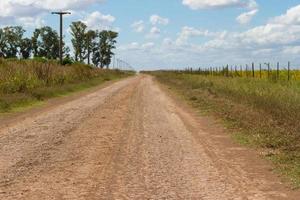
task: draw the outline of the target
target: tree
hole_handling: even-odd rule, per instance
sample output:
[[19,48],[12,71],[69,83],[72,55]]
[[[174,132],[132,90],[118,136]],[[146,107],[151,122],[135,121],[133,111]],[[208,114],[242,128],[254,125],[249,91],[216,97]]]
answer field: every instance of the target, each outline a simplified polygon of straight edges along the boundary
[[5,44],[5,36],[4,31],[1,27],[0,30],[0,57],[4,57],[5,55],[4,54],[4,50],[6,45]]
[[92,53],[93,53],[92,57],[92,61],[94,65],[98,67],[99,65],[101,68],[108,67],[110,65],[112,57],[115,54],[111,51],[115,48],[116,40],[116,39],[119,33],[111,31],[108,31],[104,30],[106,31],[97,32],[96,35],[96,41],[93,47]]
[[96,35],[96,41],[95,44],[92,49],[92,60],[93,64],[97,67],[99,67],[101,54],[100,53],[100,49],[99,42],[97,40],[99,40],[99,32],[97,32]]
[[35,30],[32,39],[32,43],[33,53],[35,57],[45,57],[49,59],[57,59],[59,56],[59,37],[57,32],[50,27],[46,26]]
[[85,39],[85,43],[86,47],[85,47],[87,50],[87,55],[86,55],[88,62],[88,66],[90,63],[90,54],[93,49],[96,45],[96,42],[94,41],[97,35],[97,32],[93,30],[89,30],[86,34]]
[[105,31],[107,30],[100,32],[99,36],[100,40],[99,46],[100,48],[100,67],[103,68],[106,66],[108,68],[111,62],[112,56],[115,54],[111,51],[117,47],[115,47],[116,41],[117,36],[118,38],[118,34],[117,32],[109,31]]
[[23,38],[25,39],[22,39],[20,46],[20,53],[23,59],[27,59],[31,56],[32,48],[32,43],[31,39],[27,38]]
[[86,49],[86,43],[85,45],[86,37],[86,31],[87,27],[83,22],[79,21],[75,22],[72,22],[71,26],[70,24],[72,38],[71,40],[73,47],[74,51],[75,61],[78,61],[83,62],[84,60]]
[[7,59],[8,58],[16,58],[19,52],[19,50],[22,40],[23,35],[25,31],[21,26],[11,26],[1,29],[0,34],[0,45],[1,51]]

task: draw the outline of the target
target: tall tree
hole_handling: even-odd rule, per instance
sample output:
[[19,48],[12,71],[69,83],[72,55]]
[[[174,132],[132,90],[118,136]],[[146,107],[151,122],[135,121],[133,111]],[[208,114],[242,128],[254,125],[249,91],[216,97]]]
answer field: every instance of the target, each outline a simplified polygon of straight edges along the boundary
[[83,62],[84,60],[86,49],[86,43],[85,45],[86,37],[86,31],[87,27],[83,22],[79,21],[75,22],[72,22],[71,26],[70,24],[72,38],[71,40],[73,47],[74,51],[75,61],[78,61]]
[[117,36],[118,38],[118,34],[117,32],[109,31],[105,31],[107,30],[100,32],[99,36],[100,40],[99,46],[100,50],[100,67],[103,68],[106,66],[108,68],[111,62],[112,56],[115,54],[111,51],[117,47],[115,47],[116,41]]
[[31,56],[32,48],[32,43],[31,39],[27,38],[23,38],[25,39],[22,39],[20,46],[20,53],[23,59],[27,59]]
[[35,57],[45,57],[49,59],[57,59],[59,56],[59,37],[57,32],[50,27],[46,26],[35,30],[33,35],[32,40],[33,53]]
[[96,45],[95,39],[97,35],[97,32],[93,30],[89,30],[86,34],[85,41],[86,48],[87,52],[85,57],[87,58],[88,64],[89,65],[90,63],[90,59],[91,55],[90,57],[91,52]]
[[21,26],[10,26],[2,29],[0,35],[1,51],[5,56],[7,58],[16,58],[18,55],[19,50],[22,40],[23,35],[25,31]]
[[101,55],[100,34],[102,34],[98,31],[96,31],[96,33],[94,43],[92,50],[92,60],[93,64],[97,67],[99,67],[101,62]]
[[5,36],[4,31],[1,27],[0,30],[0,57],[4,57],[5,56],[4,52],[5,48],[6,44],[5,46]]

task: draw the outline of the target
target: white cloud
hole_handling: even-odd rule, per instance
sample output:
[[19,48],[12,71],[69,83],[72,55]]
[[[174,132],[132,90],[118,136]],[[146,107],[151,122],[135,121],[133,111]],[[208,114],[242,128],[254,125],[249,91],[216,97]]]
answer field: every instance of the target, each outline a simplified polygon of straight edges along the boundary
[[113,22],[115,21],[115,17],[111,15],[105,15],[99,12],[98,10],[87,15],[82,21],[91,29],[107,30],[111,30],[116,29],[112,27]]
[[134,31],[139,33],[143,32],[145,28],[144,21],[141,20],[139,21],[134,22],[131,26],[132,27]]
[[240,24],[246,24],[250,22],[254,16],[258,13],[258,9],[253,9],[255,10],[252,10],[248,12],[243,13],[235,19],[237,20]]
[[224,34],[226,34],[226,32],[212,32],[207,30],[203,30],[197,29],[193,27],[190,27],[186,26],[182,28],[180,33],[178,35],[178,39],[177,37],[176,43],[180,44],[184,44],[192,37],[224,37]]
[[150,31],[150,34],[156,34],[154,35],[159,34],[161,33],[160,29],[156,27],[152,27]]
[[150,23],[153,25],[167,25],[169,24],[169,20],[168,18],[164,18],[158,15],[154,15],[150,16]]
[[160,29],[156,27],[152,27],[150,30],[150,31],[146,36],[146,38],[151,39],[159,38],[161,33],[161,30]]
[[248,10],[248,11],[238,16],[236,20],[241,24],[248,24],[257,13],[258,11],[258,5],[256,1],[254,0],[183,0],[182,3],[190,8],[194,10],[205,9],[215,9],[220,8],[233,7],[244,8]]
[[44,20],[40,17],[35,18],[29,17],[21,17],[23,18],[18,18],[17,21],[18,24],[22,24],[25,28],[30,27],[41,27],[45,25],[46,24]]
[[297,6],[290,8],[286,13],[271,20],[271,23],[283,24],[288,25],[300,25],[300,5],[297,5]]
[[246,6],[249,11],[244,13],[243,13],[236,18],[237,22],[241,24],[248,24],[258,12],[259,11],[258,6],[258,5],[255,0],[249,0],[249,1]]
[[127,51],[128,50],[139,50],[140,48],[139,43],[135,42],[133,42],[128,45],[124,45],[119,47],[118,49]]
[[290,55],[292,54],[297,55],[300,53],[300,46],[286,46],[288,47],[284,47],[282,52],[285,54]]
[[81,10],[86,7],[96,4],[102,3],[105,0],[84,0],[86,1],[78,0],[1,0],[0,7],[0,25],[15,24],[19,24],[24,21],[26,26],[32,26],[39,25],[42,20],[41,17],[45,14],[50,14],[50,11],[63,10],[75,10],[73,11]]
[[124,51],[147,51],[154,47],[156,45],[152,42],[149,42],[141,44],[140,44],[137,42],[133,42],[128,45],[122,45],[118,47],[119,50]]
[[247,4],[246,3],[247,6],[246,7],[250,10],[254,10],[258,8],[258,5],[256,1],[254,0],[249,0]]
[[190,37],[211,37],[213,38],[201,45],[206,48],[215,48],[230,49],[239,48],[256,49],[278,48],[284,46],[288,46],[300,43],[300,5],[292,8],[288,10],[285,14],[278,17],[275,17],[266,24],[252,28],[243,32],[213,32],[206,30],[201,30],[191,27],[183,27],[177,39],[177,44],[182,44],[187,43]]
[[239,0],[184,0],[182,1],[183,5],[187,6],[192,9],[194,10],[201,9],[212,9],[216,8],[233,7],[239,7],[247,5]]
[[141,48],[142,46],[142,49],[149,49],[154,47],[156,45],[152,42],[147,42],[149,43],[142,44]]
[[94,4],[98,4],[104,2],[104,0],[58,0],[4,0],[4,2],[9,2],[12,4],[17,4],[34,7],[47,10],[53,10],[60,9],[65,10],[63,9],[81,10],[81,9],[89,6]]
[[[203,30],[186,26],[181,29],[176,38],[167,37],[162,40],[161,44],[156,44],[145,52],[137,50],[132,58],[124,51],[120,52],[126,55],[140,66],[148,66],[149,68],[153,66],[160,66],[163,68],[173,68],[199,66],[220,66],[227,64],[239,65],[254,62],[258,63],[271,62],[277,62],[286,63],[290,60],[295,66],[300,64],[298,56],[300,52],[300,9],[300,5],[290,9],[283,15],[275,17],[265,24],[240,32],[232,32],[224,31],[216,32],[207,30]],[[249,10],[257,6],[249,6]],[[134,56],[138,56],[139,60],[135,60]],[[194,38],[193,41],[189,39]]]

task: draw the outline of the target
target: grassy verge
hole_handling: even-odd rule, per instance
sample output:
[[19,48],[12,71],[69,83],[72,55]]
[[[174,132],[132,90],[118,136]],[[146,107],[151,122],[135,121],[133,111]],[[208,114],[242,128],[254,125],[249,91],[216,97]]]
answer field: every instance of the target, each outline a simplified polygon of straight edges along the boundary
[[178,93],[194,107],[203,113],[207,114],[212,114],[224,120],[226,126],[232,130],[234,139],[242,144],[261,148],[267,158],[273,161],[278,171],[286,176],[294,183],[296,187],[300,187],[300,86],[299,82],[289,83],[284,82],[276,83],[265,80],[246,78],[233,78],[217,77],[170,72],[151,72],[159,81]]
[[133,72],[126,72],[114,70],[108,70],[96,69],[86,65],[79,64],[68,66],[63,66],[63,67],[51,62],[45,63],[27,60],[28,61],[18,61],[0,60],[0,113],[3,113],[19,111],[25,108],[41,104],[45,100],[55,97],[62,96],[91,87],[96,86],[108,81],[127,77],[134,74]]

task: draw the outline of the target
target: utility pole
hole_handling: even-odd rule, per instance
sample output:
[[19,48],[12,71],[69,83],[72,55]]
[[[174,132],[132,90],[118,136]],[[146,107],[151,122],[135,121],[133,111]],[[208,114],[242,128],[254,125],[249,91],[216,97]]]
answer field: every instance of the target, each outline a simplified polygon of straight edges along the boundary
[[59,15],[60,17],[60,34],[59,49],[60,64],[62,65],[63,63],[63,15],[71,14],[71,12],[52,12],[52,14]]

